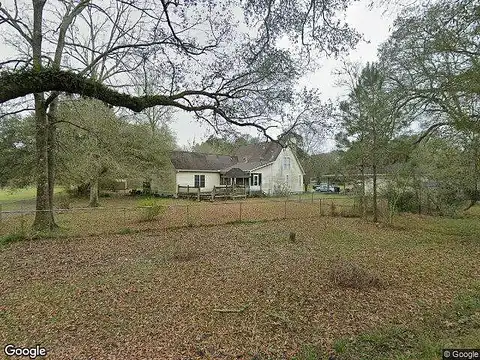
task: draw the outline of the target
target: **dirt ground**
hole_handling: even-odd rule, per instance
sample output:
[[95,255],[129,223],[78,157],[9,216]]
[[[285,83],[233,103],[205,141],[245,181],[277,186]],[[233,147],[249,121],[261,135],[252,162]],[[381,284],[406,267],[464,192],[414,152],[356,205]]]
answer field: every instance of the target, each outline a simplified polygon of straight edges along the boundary
[[[424,314],[452,301],[456,294],[470,287],[480,276],[480,245],[471,235],[435,231],[437,226],[422,218],[404,219],[403,225],[393,229],[363,222],[359,219],[322,217],[317,219],[290,220],[154,231],[143,233],[38,240],[15,243],[0,249],[0,343],[32,346],[39,344],[48,350],[48,359],[288,359],[306,344],[313,344],[326,353],[331,351],[335,339],[392,324],[407,324],[420,319]],[[340,260],[354,263],[380,278],[382,286],[360,289],[346,288],[333,284],[329,275]],[[290,232],[295,232],[295,242],[290,241]]]

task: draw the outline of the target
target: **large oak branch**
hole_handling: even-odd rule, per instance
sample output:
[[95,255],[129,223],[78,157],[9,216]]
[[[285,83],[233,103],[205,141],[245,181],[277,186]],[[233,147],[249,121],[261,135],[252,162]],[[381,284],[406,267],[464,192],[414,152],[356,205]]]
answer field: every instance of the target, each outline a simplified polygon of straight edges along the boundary
[[[95,98],[114,106],[124,107],[134,111],[139,112],[147,108],[160,105],[163,106],[172,106],[190,111],[215,110],[213,106],[208,105],[194,106],[187,106],[173,99],[179,99],[178,95],[167,96],[161,95],[153,95],[136,97],[121,93],[93,80],[85,78],[72,72],[52,69],[44,69],[39,71],[29,70],[18,72],[6,72],[0,73],[0,103],[2,103],[31,94],[49,91],[55,91],[82,95],[83,96]],[[210,97],[211,93],[206,92],[204,95]],[[200,96],[201,91],[193,92]]]
[[[219,98],[234,97],[226,93],[215,93],[199,90],[189,90],[168,96],[160,95],[132,96],[109,88],[101,83],[72,72],[49,68],[40,70],[29,70],[14,72],[0,72],[0,104],[18,98],[31,94],[53,91],[74,94],[98,99],[113,106],[124,107],[136,112],[140,112],[145,109],[156,106],[170,106],[191,112],[211,111],[233,125],[244,127],[249,126],[256,128],[263,133],[267,138],[272,139],[267,133],[267,128],[253,121],[247,122],[241,119],[235,119],[227,114],[220,106]],[[194,105],[189,102],[187,96],[200,96],[212,100],[211,104]],[[177,100],[187,100],[188,106]]]

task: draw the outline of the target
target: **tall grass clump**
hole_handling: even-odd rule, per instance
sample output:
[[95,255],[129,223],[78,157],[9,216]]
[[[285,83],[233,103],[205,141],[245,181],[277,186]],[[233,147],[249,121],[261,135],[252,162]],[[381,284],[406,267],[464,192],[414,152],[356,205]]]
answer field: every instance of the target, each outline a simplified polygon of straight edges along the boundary
[[140,201],[138,206],[142,209],[141,216],[141,220],[146,222],[155,220],[158,217],[166,212],[167,208],[166,204],[161,204],[161,202],[153,198],[148,198]]

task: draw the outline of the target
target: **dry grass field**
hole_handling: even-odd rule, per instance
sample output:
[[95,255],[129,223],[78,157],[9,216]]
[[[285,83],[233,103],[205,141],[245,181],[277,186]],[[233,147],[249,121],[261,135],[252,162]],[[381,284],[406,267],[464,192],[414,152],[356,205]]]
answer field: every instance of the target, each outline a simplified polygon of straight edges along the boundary
[[40,344],[48,349],[48,359],[290,359],[302,360],[325,359],[335,352],[335,359],[438,359],[442,347],[480,347],[480,222],[476,216],[463,219],[447,219],[406,215],[399,217],[394,228],[368,223],[357,218],[324,217],[174,229],[156,228],[132,233],[31,240],[7,244],[0,248],[0,342],[26,346]]

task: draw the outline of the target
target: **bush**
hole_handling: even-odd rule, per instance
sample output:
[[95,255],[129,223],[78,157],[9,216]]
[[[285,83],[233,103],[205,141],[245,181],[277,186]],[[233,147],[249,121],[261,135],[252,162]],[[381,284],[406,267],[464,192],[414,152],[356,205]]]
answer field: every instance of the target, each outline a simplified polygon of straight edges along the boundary
[[279,184],[275,184],[273,190],[272,195],[274,196],[283,197],[287,197],[290,193],[290,189],[287,184],[280,183]]
[[142,209],[142,213],[141,218],[142,221],[152,221],[157,217],[162,214],[166,213],[166,207],[165,205],[161,205],[159,202],[154,199],[150,198],[141,201],[139,205]]
[[[417,195],[411,191],[406,191],[399,194],[396,194],[393,189],[387,196],[390,205],[395,206],[396,210],[400,212],[418,212],[419,206],[420,206]],[[396,202],[395,200],[396,197]]]
[[464,194],[460,191],[458,187],[445,185],[435,190],[432,199],[436,207],[436,211],[442,216],[448,216],[453,217],[458,215],[458,212],[464,204],[466,198]]
[[456,216],[464,204],[467,197],[458,187],[451,184],[444,184],[433,188],[422,187],[417,189],[421,194],[421,200],[415,190],[410,189],[401,192],[393,187],[390,187],[385,194],[388,200],[389,207],[395,211],[416,213],[419,212],[430,214],[435,214],[443,216]]
[[373,274],[364,268],[352,262],[343,260],[338,260],[331,268],[329,275],[330,281],[337,286],[348,288],[362,289],[372,287],[381,287],[382,283],[380,279],[377,275]]

